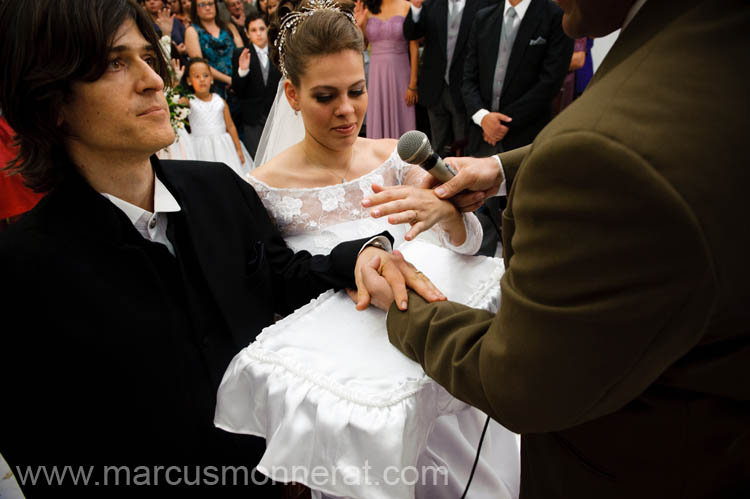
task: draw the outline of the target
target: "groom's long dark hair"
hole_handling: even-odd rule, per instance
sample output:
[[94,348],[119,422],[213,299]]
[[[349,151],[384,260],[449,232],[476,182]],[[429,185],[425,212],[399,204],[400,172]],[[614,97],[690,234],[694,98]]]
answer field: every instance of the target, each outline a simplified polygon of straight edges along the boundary
[[146,12],[132,0],[0,0],[0,108],[11,127],[15,130],[19,153],[9,168],[22,174],[27,186],[39,192],[49,191],[61,180],[68,163],[62,141],[66,138],[65,126],[60,119],[60,107],[70,95],[71,83],[76,81],[91,82],[100,78],[105,72],[114,35],[126,19],[132,19],[146,40],[157,49],[156,72],[169,84],[168,63],[162,56],[152,21]]

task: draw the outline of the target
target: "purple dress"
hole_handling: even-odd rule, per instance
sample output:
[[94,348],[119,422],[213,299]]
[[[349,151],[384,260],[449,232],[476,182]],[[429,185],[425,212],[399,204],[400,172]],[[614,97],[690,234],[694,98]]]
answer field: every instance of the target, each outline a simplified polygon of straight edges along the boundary
[[384,21],[370,16],[365,27],[366,34],[370,44],[370,60],[368,80],[368,94],[369,98],[366,122],[366,133],[368,138],[398,138],[405,132],[416,128],[416,122],[414,106],[407,106],[405,100],[410,77],[410,66],[407,41],[403,35],[403,16],[397,15]]

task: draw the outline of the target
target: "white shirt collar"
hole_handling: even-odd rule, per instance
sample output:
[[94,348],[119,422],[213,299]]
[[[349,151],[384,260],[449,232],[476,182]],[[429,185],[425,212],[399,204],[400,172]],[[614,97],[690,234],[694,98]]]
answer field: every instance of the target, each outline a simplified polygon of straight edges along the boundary
[[624,30],[631,22],[636,15],[646,2],[648,0],[636,0],[636,1],[631,8],[627,14],[624,22],[621,29]]
[[[159,180],[158,176],[154,175],[154,214],[182,211],[180,205],[163,183]],[[108,199],[125,213],[125,214],[135,226],[145,213],[147,219],[153,214],[150,212],[110,194],[106,193],[101,194]]]
[[262,48],[254,44],[253,44],[256,50],[263,53],[267,55],[269,50],[269,47],[267,43],[266,46]]
[[[525,14],[532,0],[523,0],[517,4],[514,8],[516,11],[518,19],[518,22],[522,21]],[[512,6],[509,1],[505,0],[504,5],[503,16],[504,18],[507,13],[508,8]]]

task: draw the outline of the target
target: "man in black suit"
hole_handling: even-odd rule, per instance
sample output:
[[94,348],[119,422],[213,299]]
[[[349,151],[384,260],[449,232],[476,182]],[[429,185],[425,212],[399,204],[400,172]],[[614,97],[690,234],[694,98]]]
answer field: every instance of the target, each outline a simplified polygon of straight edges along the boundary
[[[7,0],[0,4],[0,106],[19,136],[20,163],[15,166],[33,188],[51,191],[32,211],[0,235],[0,301],[3,305],[3,359],[0,370],[7,406],[0,414],[3,437],[0,448],[29,498],[134,495],[128,485],[139,485],[138,496],[183,496],[194,491],[208,497],[251,494],[252,471],[263,452],[263,440],[223,433],[212,426],[215,394],[228,361],[279,314],[289,313],[326,289],[360,286],[361,300],[388,304],[393,298],[378,269],[392,281],[400,304],[405,295],[404,280],[428,294],[435,292],[399,258],[367,245],[367,239],[340,244],[329,257],[291,252],[272,224],[254,190],[225,165],[183,161],[159,162],[153,154],[174,140],[163,90],[168,68],[147,14],[130,0]],[[28,473],[39,473],[39,465],[89,472],[89,486],[72,479],[30,481]],[[200,486],[241,485],[207,490]],[[257,492],[271,498],[276,490]],[[165,484],[183,488],[159,490]]]
[[[505,0],[496,5],[478,11],[471,29],[465,61],[462,93],[470,121],[466,151],[469,155],[482,157],[523,146],[532,142],[536,135],[550,121],[550,104],[560,88],[569,66],[575,42],[566,36],[562,29],[562,11],[553,0]],[[479,254],[491,256],[495,254],[500,235],[496,229],[501,226],[500,215],[504,198],[490,198],[479,215],[484,231],[482,247]]]
[[463,77],[463,63],[466,53],[466,44],[475,14],[478,10],[490,4],[490,0],[427,0],[423,5],[423,0],[411,0],[412,4],[410,14],[406,16],[403,27],[403,32],[406,39],[413,40],[424,38],[424,49],[418,83],[419,103],[427,109],[430,122],[431,136],[431,145],[439,154],[443,154],[450,145],[465,138],[466,116],[461,91],[461,85]]
[[471,29],[466,55],[462,93],[467,112],[472,122],[469,129],[467,153],[477,156],[486,156],[530,144],[536,135],[550,120],[550,103],[558,92],[569,67],[575,41],[566,36],[562,29],[562,11],[553,0],[505,0],[495,6],[488,7],[478,12]]
[[233,61],[232,84],[235,94],[240,99],[241,113],[241,122],[244,132],[245,144],[251,154],[254,158],[263,129],[274,100],[281,74],[270,59],[266,24],[262,14],[257,12],[246,17],[245,31],[251,43],[250,47],[235,51]]

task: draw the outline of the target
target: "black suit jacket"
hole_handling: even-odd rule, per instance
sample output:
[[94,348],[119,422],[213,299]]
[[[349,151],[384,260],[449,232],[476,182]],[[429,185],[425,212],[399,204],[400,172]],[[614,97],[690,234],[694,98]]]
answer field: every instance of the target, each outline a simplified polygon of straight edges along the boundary
[[[264,450],[262,439],[225,433],[213,427],[215,393],[229,360],[265,327],[273,323],[274,312],[289,313],[328,288],[353,286],[353,265],[364,240],[340,244],[326,257],[288,249],[253,189],[223,164],[153,160],[155,172],[181,205],[181,211],[168,215],[168,235],[177,255],[173,258],[162,245],[145,240],[122,212],[75,173],[69,173],[63,183],[0,237],[0,301],[3,305],[3,360],[0,364],[0,377],[4,382],[4,398],[13,405],[0,411],[0,425],[3,429],[0,451],[13,469],[30,465],[97,465],[93,477],[101,482],[104,465],[243,465],[252,470]],[[73,496],[113,497],[117,488],[77,487]],[[21,486],[28,497],[59,497],[64,489]],[[173,266],[180,292],[174,295],[161,277]],[[165,495],[153,487],[144,487],[138,495]],[[232,494],[215,487],[203,497]],[[233,490],[247,496],[246,486]]]
[[[503,86],[498,110],[491,109],[493,80],[503,25],[504,3],[486,8],[476,14],[467,46],[462,91],[468,117],[483,109],[504,113],[512,118],[508,132],[502,142],[503,149],[509,150],[531,143],[536,135],[550,121],[550,102],[558,92],[569,67],[575,42],[566,36],[562,29],[562,11],[553,0],[530,0],[530,4],[519,27],[510,56]],[[469,152],[473,151],[482,139],[482,129],[471,121],[469,131]],[[539,41],[532,46],[531,41]]]
[[[417,40],[424,37],[424,48],[418,81],[419,103],[428,108],[437,102],[443,89],[447,60],[447,32],[448,0],[427,0],[423,5],[418,22],[414,22],[410,13],[405,17],[403,32],[406,39]],[[463,77],[463,62],[466,52],[466,45],[474,16],[478,10],[493,3],[492,0],[466,0],[449,73],[450,91],[457,110],[463,112],[464,107],[461,91],[461,84]]]
[[251,58],[249,72],[244,78],[238,76],[238,60],[242,50],[237,48],[233,55],[232,86],[235,93],[240,100],[243,124],[254,125],[263,125],[273,104],[281,74],[275,65],[270,61],[267,83],[263,82],[262,72],[257,49],[251,43]]

